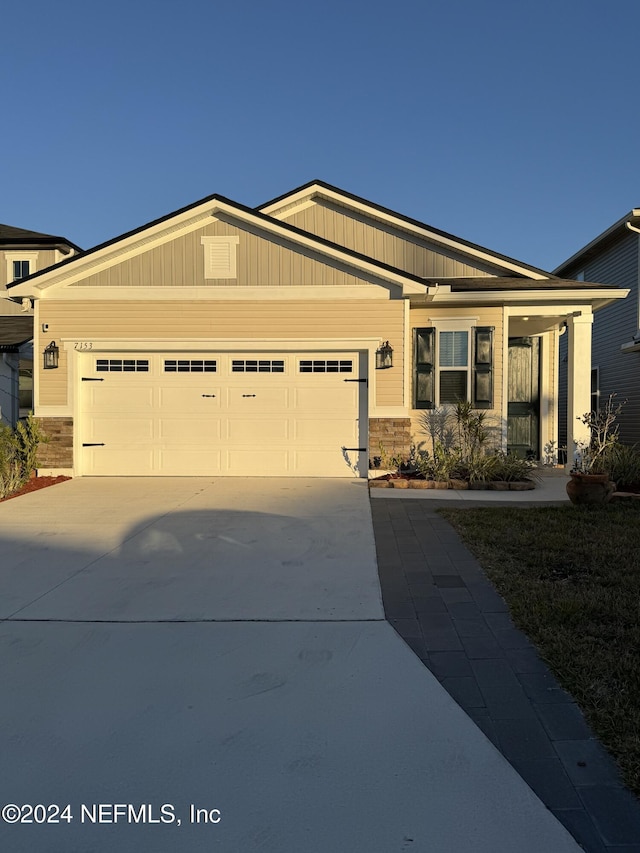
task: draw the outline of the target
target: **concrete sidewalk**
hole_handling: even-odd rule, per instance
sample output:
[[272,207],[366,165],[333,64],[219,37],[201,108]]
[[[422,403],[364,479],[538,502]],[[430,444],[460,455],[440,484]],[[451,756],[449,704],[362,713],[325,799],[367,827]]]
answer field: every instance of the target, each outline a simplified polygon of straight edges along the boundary
[[[70,805],[71,823],[0,825],[0,847],[13,853],[66,850],[172,853],[218,849],[227,853],[296,853],[422,851],[433,853],[576,853],[579,849],[569,834],[383,617],[366,483],[331,480],[91,480],[85,478],[0,504],[0,574],[4,619],[0,626],[2,803]],[[150,822],[133,824],[114,819],[114,804],[130,804]],[[191,822],[191,807],[222,816],[219,823]],[[96,804],[105,804],[103,824],[81,817]]]

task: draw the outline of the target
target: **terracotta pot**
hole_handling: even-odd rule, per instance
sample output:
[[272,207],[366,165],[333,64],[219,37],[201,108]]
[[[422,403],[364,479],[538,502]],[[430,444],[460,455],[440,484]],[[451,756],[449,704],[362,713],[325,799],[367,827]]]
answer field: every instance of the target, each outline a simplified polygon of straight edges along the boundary
[[570,500],[573,504],[582,505],[604,504],[608,501],[615,490],[615,483],[609,481],[609,474],[593,474],[571,473],[570,478],[565,487]]

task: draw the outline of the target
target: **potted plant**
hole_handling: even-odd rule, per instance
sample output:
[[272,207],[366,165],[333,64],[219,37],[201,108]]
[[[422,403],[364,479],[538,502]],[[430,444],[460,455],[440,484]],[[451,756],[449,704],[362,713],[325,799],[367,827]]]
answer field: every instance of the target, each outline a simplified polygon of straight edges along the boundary
[[614,395],[610,395],[605,406],[598,411],[588,412],[577,418],[590,429],[590,440],[586,442],[575,442],[574,462],[566,489],[571,502],[575,504],[596,504],[606,502],[615,490],[615,484],[610,482],[610,477],[606,464],[607,455],[618,440],[618,427],[615,422],[623,404],[614,404]]

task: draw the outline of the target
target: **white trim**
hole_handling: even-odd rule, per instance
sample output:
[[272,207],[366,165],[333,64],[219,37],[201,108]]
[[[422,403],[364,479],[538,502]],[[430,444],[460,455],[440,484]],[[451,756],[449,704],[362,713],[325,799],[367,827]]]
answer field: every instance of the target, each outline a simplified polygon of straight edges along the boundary
[[57,417],[73,418],[73,408],[71,404],[68,404],[64,406],[34,406],[34,415],[38,417],[59,418]]
[[556,407],[556,391],[550,380],[551,364],[551,346],[550,333],[546,332],[534,337],[539,337],[541,350],[540,359],[540,375],[539,396],[540,414],[539,447],[540,459],[544,459],[543,448],[552,435],[552,427],[553,413]]
[[349,299],[388,299],[390,293],[384,287],[377,285],[313,285],[291,286],[223,286],[189,287],[160,286],[140,287],[89,287],[79,286],[42,291],[41,298],[53,301],[181,301],[190,300],[205,301],[254,301]]
[[165,352],[176,351],[230,352],[236,350],[258,352],[293,352],[365,350],[372,351],[375,365],[375,351],[379,345],[380,338],[325,338],[275,339],[264,338],[258,339],[228,338],[100,338],[94,337],[90,342],[92,347],[76,351],[77,338],[62,338],[60,345],[68,352],[76,352],[83,355],[94,353],[111,351],[118,352]]
[[509,338],[510,308],[504,305],[502,319],[503,328],[502,335],[502,368],[503,372],[502,391],[501,419],[502,427],[502,448],[506,453],[508,438],[508,372]]
[[413,390],[413,331],[411,323],[411,306],[409,300],[405,300],[404,307],[404,369],[403,392],[403,405],[409,410],[411,410]]
[[7,284],[11,285],[14,281],[13,274],[13,265],[14,261],[29,261],[29,276],[37,271],[37,262],[39,251],[28,251],[10,250],[4,252],[6,263],[6,268]]
[[40,476],[52,477],[65,476],[70,478],[74,476],[74,471],[70,468],[37,468],[37,475]]
[[261,208],[261,212],[278,218],[278,211],[285,207],[290,209],[282,211],[283,217],[297,211],[296,207],[288,208],[298,200],[302,202],[318,197],[337,203],[341,206],[366,213],[369,217],[392,225],[400,230],[419,236],[429,241],[483,261],[494,266],[526,274],[530,278],[543,280],[548,277],[544,274],[536,272],[530,268],[521,265],[517,262],[498,258],[480,247],[469,246],[452,237],[446,237],[432,231],[427,227],[411,223],[396,215],[379,209],[317,184],[308,187],[280,200],[276,203]]
[[411,411],[409,407],[376,406],[371,406],[369,414],[369,418],[411,418]]
[[481,292],[477,291],[469,292],[434,294],[426,303],[470,303],[474,305],[483,304],[526,303],[554,303],[558,301],[572,302],[581,301],[590,304],[597,301],[601,307],[615,300],[624,298],[629,294],[629,289],[594,288],[590,289],[526,290],[518,291],[489,291]]

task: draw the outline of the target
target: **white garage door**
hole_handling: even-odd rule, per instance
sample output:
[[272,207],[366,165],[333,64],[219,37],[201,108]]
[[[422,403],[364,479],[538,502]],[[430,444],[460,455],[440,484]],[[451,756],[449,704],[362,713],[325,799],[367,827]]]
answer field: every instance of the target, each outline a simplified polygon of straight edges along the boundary
[[227,475],[252,476],[365,476],[366,453],[361,451],[360,423],[366,438],[366,380],[360,373],[360,355],[355,352],[301,353],[90,353],[80,357],[80,415],[81,473],[88,475],[157,475],[182,476]]

